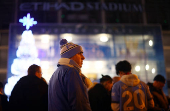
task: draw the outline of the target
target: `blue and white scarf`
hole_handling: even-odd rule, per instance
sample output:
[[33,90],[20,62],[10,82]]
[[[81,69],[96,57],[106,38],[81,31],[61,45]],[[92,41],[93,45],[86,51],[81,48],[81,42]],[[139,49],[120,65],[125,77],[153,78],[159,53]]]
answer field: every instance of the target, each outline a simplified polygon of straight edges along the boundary
[[60,58],[58,62],[59,65],[65,65],[71,67],[73,67],[78,71],[81,78],[84,83],[89,90],[91,87],[93,87],[93,84],[90,79],[85,76],[85,75],[81,73],[81,71],[80,67],[74,60],[66,58]]

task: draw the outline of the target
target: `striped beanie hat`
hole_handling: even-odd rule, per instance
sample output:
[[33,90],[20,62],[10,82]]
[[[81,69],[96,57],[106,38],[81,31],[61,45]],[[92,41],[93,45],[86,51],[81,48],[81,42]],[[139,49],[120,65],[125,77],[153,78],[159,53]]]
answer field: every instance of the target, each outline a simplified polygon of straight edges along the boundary
[[66,39],[62,39],[60,42],[60,48],[61,48],[60,52],[61,58],[70,58],[77,54],[77,53],[82,52],[83,52],[83,51],[82,47],[76,44],[70,42],[69,44]]

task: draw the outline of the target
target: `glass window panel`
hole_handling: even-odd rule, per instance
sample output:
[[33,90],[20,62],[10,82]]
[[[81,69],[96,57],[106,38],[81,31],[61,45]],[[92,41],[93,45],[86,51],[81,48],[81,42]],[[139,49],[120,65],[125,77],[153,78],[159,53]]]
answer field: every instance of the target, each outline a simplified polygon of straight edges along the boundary
[[[100,25],[90,24],[68,25],[42,24],[38,24],[31,28],[32,33],[26,35],[26,40],[24,44],[22,44],[24,37],[23,33],[25,29],[20,25],[12,25],[10,32],[10,40],[8,62],[8,77],[11,78],[21,73],[26,75],[27,68],[32,64],[37,62],[42,68],[43,76],[48,82],[53,73],[57,67],[57,63],[60,58],[60,48],[59,41],[64,38],[71,42],[81,45],[83,47],[85,59],[83,63],[82,72],[88,77],[92,80],[98,80],[101,76],[101,74],[108,75],[112,77],[116,76],[115,64],[121,60],[128,60],[132,65],[132,73],[137,74],[142,81],[147,82],[152,82],[155,75],[159,73],[165,76],[165,70],[163,52],[161,36],[161,31],[160,26],[148,26],[126,25],[105,25],[107,26]],[[23,50],[18,52],[19,48]],[[33,59],[35,61],[29,61]],[[32,42],[28,42],[32,40]]]

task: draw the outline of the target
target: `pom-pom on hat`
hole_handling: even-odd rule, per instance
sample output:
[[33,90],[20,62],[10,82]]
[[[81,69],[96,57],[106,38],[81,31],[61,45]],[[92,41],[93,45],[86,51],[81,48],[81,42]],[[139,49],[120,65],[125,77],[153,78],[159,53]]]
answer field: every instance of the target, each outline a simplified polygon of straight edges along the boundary
[[70,58],[77,54],[78,53],[83,52],[83,51],[82,47],[76,44],[70,42],[69,44],[66,39],[62,39],[60,42],[60,48],[61,48],[60,52],[61,58]]

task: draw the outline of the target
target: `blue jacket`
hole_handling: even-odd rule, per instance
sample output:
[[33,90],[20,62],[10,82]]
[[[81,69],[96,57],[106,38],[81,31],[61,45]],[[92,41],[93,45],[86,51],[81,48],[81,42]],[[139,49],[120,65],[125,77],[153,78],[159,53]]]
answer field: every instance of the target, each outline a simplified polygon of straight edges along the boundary
[[87,93],[87,89],[81,78],[79,74],[79,69],[78,71],[75,67],[71,67],[66,65],[59,65],[59,66],[52,76],[49,82],[48,95],[48,111],[91,111]]

